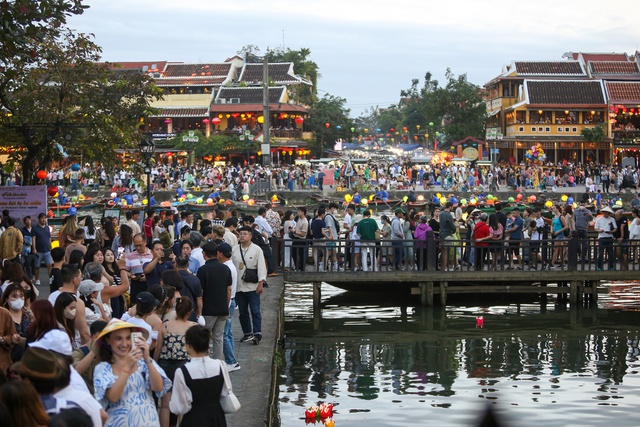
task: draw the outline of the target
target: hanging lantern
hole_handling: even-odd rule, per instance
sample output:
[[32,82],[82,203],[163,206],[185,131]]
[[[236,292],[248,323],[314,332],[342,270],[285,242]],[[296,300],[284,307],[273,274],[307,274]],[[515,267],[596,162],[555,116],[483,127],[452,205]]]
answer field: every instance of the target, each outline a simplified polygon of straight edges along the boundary
[[407,132],[407,128],[408,129],[406,126],[402,128],[404,132]]
[[265,123],[264,122],[264,116],[260,116],[257,118],[257,122],[261,124]]
[[217,117],[211,120],[211,123],[215,125],[219,125],[221,123],[221,119]]
[[305,120],[301,117],[299,116],[297,117],[296,117],[294,121],[295,121],[296,124],[301,125],[304,121]]
[[46,179],[47,175],[47,172],[43,170],[39,170],[36,175],[36,176],[39,180],[43,180]]
[[240,116],[243,120],[246,116],[243,112]]
[[392,127],[389,129],[390,133],[391,133],[395,132],[395,128]]
[[353,132],[355,132],[355,127],[351,127],[350,130]]
[[431,127],[435,125],[434,124],[433,122],[429,122],[429,126]]
[[206,118],[201,121],[205,124],[207,124],[211,121],[207,118]]
[[368,133],[369,131],[368,127],[367,129],[366,127],[364,130],[364,133]]
[[340,130],[341,129],[341,125],[337,125],[339,126],[336,126],[336,129]]
[[172,123],[172,119],[171,118],[167,118],[163,121],[167,124],[168,124]]
[[417,141],[418,140],[418,136],[414,136],[414,140]]
[[223,118],[223,114],[219,114],[218,117],[218,118],[222,119]]
[[416,124],[416,129],[419,131],[421,127],[419,124],[417,126]]
[[328,130],[329,129],[331,125],[329,125],[331,124],[327,122],[326,124],[325,122],[325,126]]
[[246,117],[249,118],[253,117],[252,116],[252,114],[250,113],[246,113]]

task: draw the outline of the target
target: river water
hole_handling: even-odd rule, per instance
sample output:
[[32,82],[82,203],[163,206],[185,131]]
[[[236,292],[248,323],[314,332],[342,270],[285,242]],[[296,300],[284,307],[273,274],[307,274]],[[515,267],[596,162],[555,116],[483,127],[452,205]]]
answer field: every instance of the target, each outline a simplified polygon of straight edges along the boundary
[[[571,308],[549,296],[547,303],[540,303],[537,297],[522,296],[519,300],[505,300],[492,296],[493,300],[459,299],[447,307],[421,307],[417,299],[370,296],[345,292],[326,284],[322,288],[323,303],[321,315],[312,310],[312,288],[310,284],[287,285],[285,293],[285,342],[281,372],[278,379],[280,424],[284,427],[305,425],[305,407],[323,402],[334,403],[334,419],[337,426],[405,426],[409,425],[476,426],[489,405],[504,426],[599,426],[613,423],[617,426],[638,425],[640,396],[640,284],[607,284],[608,294],[601,295],[595,308]],[[484,328],[476,328],[476,316],[484,316]]]

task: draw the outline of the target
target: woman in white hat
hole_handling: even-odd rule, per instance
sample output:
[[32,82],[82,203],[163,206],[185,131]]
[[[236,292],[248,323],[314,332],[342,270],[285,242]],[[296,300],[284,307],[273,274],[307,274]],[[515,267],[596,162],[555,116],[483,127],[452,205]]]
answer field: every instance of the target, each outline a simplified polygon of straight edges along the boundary
[[[96,367],[94,373],[94,386],[96,399],[101,402],[109,415],[105,427],[116,426],[160,426],[158,415],[151,393],[155,392],[159,399],[171,388],[171,382],[150,355],[147,341],[148,331],[129,323],[114,319],[107,325],[94,342],[92,350],[102,360]],[[133,341],[134,332],[141,334]]]

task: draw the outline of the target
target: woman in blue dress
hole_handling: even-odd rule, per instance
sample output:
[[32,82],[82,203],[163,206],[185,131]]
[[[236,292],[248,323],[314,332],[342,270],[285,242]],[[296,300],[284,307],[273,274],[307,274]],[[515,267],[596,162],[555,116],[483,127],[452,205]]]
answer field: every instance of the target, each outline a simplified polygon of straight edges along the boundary
[[[136,426],[159,426],[158,413],[151,392],[155,392],[158,399],[171,388],[171,382],[162,370],[150,356],[147,342],[148,332],[132,324],[114,319],[104,329],[94,343],[92,349],[94,353],[99,355],[101,361],[94,370],[94,381],[95,397],[103,406],[107,412],[108,418],[105,427]],[[132,332],[140,332],[143,336],[132,343]]]

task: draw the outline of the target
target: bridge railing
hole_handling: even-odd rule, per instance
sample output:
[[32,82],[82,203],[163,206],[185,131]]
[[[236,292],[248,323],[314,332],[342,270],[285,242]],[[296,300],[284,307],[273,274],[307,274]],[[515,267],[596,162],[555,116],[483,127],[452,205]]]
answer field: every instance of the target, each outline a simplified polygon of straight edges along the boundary
[[619,270],[640,270],[640,240],[600,239],[580,236],[575,230],[570,236],[537,240],[490,240],[481,242],[465,239],[451,239],[441,240],[430,231],[426,240],[379,240],[375,241],[351,240],[280,239],[274,240],[273,263],[286,271],[324,272],[347,271],[462,271],[471,272],[476,271],[499,272],[525,270],[531,271],[556,270],[578,271]]

